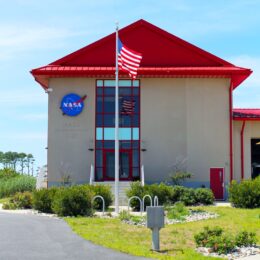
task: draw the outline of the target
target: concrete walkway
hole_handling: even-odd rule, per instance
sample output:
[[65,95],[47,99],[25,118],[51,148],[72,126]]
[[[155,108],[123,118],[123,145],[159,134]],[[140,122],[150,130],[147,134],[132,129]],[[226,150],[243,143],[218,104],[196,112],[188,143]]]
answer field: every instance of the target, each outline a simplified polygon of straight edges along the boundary
[[140,258],[114,251],[94,244],[81,238],[71,231],[68,225],[64,221],[60,219],[41,216],[7,213],[3,211],[0,211],[0,259],[7,260],[50,260],[98,260],[100,259],[113,260],[147,259],[145,258]]

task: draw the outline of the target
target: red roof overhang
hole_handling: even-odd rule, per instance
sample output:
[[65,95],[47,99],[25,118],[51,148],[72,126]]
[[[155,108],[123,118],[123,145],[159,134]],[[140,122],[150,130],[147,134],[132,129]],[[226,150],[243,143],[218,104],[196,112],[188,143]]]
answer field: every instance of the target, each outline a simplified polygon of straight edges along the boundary
[[240,108],[238,109],[233,109],[233,120],[238,121],[260,121],[260,109],[244,109]]
[[[190,77],[197,78],[230,78],[233,83],[233,90],[246,79],[252,72],[251,70],[234,66],[228,66],[226,67],[140,67],[138,71],[138,77],[142,78],[151,77],[169,77],[186,78]],[[78,66],[66,66],[52,65],[48,65],[43,67],[32,70],[31,72],[37,82],[41,84],[44,88],[48,88],[48,82],[49,78],[64,77],[115,77],[115,67],[100,67]],[[128,75],[120,72],[120,77],[128,77]]]

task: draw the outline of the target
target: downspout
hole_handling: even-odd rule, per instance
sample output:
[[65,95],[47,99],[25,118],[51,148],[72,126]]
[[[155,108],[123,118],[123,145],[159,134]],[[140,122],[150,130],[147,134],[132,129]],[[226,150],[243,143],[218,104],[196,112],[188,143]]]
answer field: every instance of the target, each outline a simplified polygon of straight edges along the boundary
[[229,91],[229,114],[230,120],[229,124],[230,144],[230,182],[232,182],[233,178],[233,94],[232,96],[233,88],[233,84],[232,79],[231,79]]
[[246,123],[244,120],[243,122],[240,134],[241,150],[241,180],[245,179],[244,178],[244,133],[245,123]]

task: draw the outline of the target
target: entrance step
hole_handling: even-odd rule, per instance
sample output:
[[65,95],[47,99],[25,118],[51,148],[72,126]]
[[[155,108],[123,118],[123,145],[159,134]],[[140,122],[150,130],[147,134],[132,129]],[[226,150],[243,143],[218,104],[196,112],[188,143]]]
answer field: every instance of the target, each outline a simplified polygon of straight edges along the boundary
[[[128,200],[126,194],[126,190],[129,189],[132,182],[122,181],[120,182],[119,183],[119,206],[128,206]],[[115,192],[115,182],[113,181],[106,181],[104,182],[95,182],[92,184],[97,185],[107,185],[111,187],[111,191],[114,196]]]

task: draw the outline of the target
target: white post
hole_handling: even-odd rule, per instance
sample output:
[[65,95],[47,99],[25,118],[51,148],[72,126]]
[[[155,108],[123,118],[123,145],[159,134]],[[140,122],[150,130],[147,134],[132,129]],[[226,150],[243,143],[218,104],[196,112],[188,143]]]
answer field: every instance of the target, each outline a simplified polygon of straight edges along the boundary
[[118,135],[119,129],[119,99],[118,80],[118,23],[116,23],[116,69],[115,74],[116,78],[115,83],[115,213],[119,214],[119,139],[119,133]]
[[144,165],[142,165],[141,170],[141,185],[144,186],[145,184],[145,180],[144,177],[145,179],[144,174]]
[[94,177],[94,168],[92,164],[91,163],[90,174],[90,183],[88,184],[93,185]]

